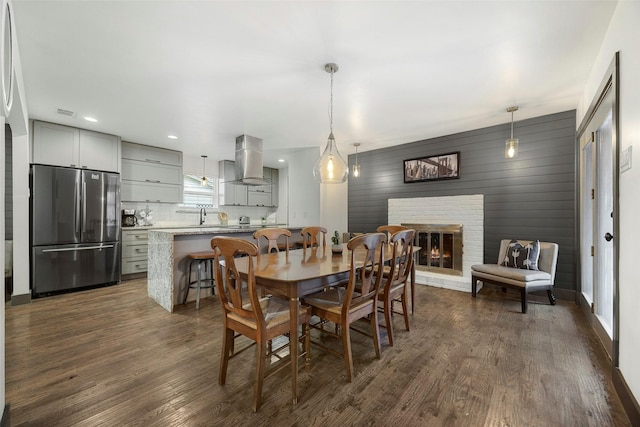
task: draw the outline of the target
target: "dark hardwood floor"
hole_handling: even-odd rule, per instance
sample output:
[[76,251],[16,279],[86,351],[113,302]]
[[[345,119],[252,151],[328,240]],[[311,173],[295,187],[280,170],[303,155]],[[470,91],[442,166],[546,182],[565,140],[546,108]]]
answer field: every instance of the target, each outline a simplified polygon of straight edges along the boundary
[[145,278],[106,288],[34,300],[30,305],[6,306],[6,400],[11,406],[11,426],[237,426],[325,425],[428,426],[621,426],[630,425],[612,385],[608,359],[577,306],[563,300],[554,305],[530,303],[528,315],[520,313],[519,295],[485,287],[474,300],[470,294],[418,285],[416,292],[417,310],[411,318],[411,332],[404,331],[401,316],[396,316],[395,347],[388,347],[384,328],[382,358],[377,361],[370,338],[352,333],[355,374],[352,384],[347,384],[343,361],[312,346],[312,366],[300,369],[298,406],[290,404],[290,375],[286,369],[265,381],[264,402],[257,415],[251,409],[255,353],[250,350],[231,360],[225,387],[217,384],[220,351],[221,313],[217,299],[206,298],[197,312],[192,302],[169,314],[147,297]]

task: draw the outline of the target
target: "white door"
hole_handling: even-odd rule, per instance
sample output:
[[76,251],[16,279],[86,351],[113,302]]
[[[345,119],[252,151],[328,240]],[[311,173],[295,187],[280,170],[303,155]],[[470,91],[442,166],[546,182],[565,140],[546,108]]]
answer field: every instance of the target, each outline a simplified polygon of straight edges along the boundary
[[615,215],[614,210],[614,149],[611,93],[607,93],[581,136],[580,183],[581,291],[581,303],[591,309],[586,312],[596,332],[611,357],[613,349],[614,309],[614,251],[613,236]]

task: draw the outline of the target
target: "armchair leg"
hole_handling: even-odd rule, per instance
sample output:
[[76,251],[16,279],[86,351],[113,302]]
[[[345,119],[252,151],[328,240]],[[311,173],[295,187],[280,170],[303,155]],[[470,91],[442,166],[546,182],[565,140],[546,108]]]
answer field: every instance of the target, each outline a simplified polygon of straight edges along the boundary
[[549,299],[549,301],[551,305],[556,305],[556,298],[552,290],[547,290],[547,294]]
[[528,305],[528,297],[527,293],[526,288],[522,288],[521,291],[521,305],[522,313],[525,314],[527,313]]
[[474,297],[475,298],[477,294],[477,280],[473,275],[472,278],[472,297]]

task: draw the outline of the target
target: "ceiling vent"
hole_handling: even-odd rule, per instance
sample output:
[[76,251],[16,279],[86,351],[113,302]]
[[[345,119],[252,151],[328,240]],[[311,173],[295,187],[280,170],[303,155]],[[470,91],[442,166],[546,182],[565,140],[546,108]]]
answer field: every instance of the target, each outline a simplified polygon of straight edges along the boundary
[[57,111],[57,113],[62,115],[75,118],[76,117],[76,113],[72,111],[60,108],[58,108]]

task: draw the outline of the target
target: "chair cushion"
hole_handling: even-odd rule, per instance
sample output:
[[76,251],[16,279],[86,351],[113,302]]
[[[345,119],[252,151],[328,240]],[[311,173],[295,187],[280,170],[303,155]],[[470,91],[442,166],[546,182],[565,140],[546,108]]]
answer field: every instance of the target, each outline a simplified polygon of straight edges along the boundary
[[[289,305],[287,301],[276,297],[260,298],[260,305],[265,318],[266,328],[270,328],[289,321]],[[229,313],[228,317],[238,322],[255,329],[257,326],[254,320],[240,316],[234,313]],[[243,304],[243,308],[247,310],[251,310],[251,303]]]
[[540,284],[543,283],[550,283],[551,279],[551,275],[547,272],[536,270],[529,270],[507,267],[495,264],[480,264],[471,266],[472,274],[476,273],[480,277],[492,278],[489,276],[495,276],[495,280],[505,279],[506,282],[516,284],[514,283],[521,282],[524,287],[534,283]]
[[[329,311],[337,314],[341,313],[342,308],[346,294],[347,289],[344,287],[335,287],[330,289],[310,295],[304,298],[305,304],[314,307],[327,311]],[[371,299],[357,304],[350,306],[350,311],[354,311],[367,304],[371,304]],[[354,291],[353,298],[360,296],[360,293]]]
[[540,243],[538,240],[523,244],[517,240],[513,239],[508,245],[504,260],[502,261],[502,265],[508,267],[531,270],[538,270],[538,260],[540,252]]

